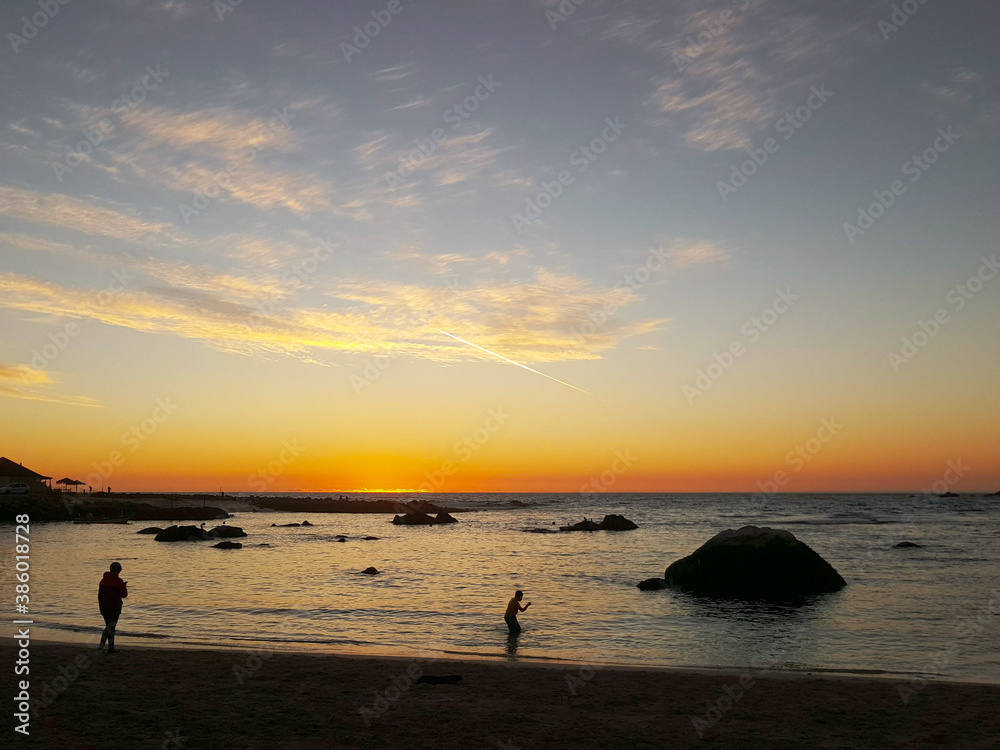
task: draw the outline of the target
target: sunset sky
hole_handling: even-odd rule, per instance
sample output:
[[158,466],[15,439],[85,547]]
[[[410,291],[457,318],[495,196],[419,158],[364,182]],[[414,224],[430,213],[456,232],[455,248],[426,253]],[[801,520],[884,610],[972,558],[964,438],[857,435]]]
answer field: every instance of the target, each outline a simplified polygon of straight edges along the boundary
[[76,0],[47,15],[35,1],[3,5],[0,131],[0,453],[43,473],[121,490],[334,491],[423,488],[444,491],[758,491],[782,471],[782,491],[1000,490],[1000,322],[1000,109],[996,3],[891,2],[532,0],[290,2],[182,0]]

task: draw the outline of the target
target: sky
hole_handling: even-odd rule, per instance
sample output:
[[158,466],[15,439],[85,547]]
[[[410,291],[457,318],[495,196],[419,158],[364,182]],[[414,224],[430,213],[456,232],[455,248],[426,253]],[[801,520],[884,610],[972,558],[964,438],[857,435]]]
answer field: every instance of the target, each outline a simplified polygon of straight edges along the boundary
[[507,0],[338,2],[201,0],[10,1],[0,13],[0,160],[0,453],[42,473],[118,490],[697,492],[928,491],[1000,491],[998,396],[1000,73],[996,3],[751,0]]

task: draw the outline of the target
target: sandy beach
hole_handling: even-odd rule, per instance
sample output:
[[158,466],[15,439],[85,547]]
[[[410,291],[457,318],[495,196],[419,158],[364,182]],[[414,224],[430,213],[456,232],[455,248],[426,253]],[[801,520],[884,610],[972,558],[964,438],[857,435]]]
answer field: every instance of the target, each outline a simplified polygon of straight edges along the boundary
[[[749,678],[733,672],[651,671],[571,665],[472,662],[281,653],[263,654],[239,651],[132,648],[125,640],[115,656],[71,645],[33,643],[31,654],[31,699],[49,703],[35,708],[28,739],[8,729],[4,747],[79,748],[569,748],[721,747],[732,748],[989,748],[1000,742],[1000,686],[949,682],[928,684],[902,702],[899,680],[818,675],[756,674]],[[462,675],[458,684],[417,684],[415,676]],[[5,694],[14,695],[12,669],[4,669]],[[4,647],[4,663],[14,663],[14,649]]]

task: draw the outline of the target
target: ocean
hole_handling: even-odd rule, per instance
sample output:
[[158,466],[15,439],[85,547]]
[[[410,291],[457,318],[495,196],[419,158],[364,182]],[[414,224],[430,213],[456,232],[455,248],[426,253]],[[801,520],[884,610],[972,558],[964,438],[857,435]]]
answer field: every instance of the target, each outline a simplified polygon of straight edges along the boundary
[[[627,665],[934,675],[944,679],[1000,681],[1000,497],[942,498],[920,495],[798,494],[769,498],[732,494],[445,494],[419,497],[466,510],[457,524],[429,527],[392,526],[388,515],[245,512],[228,521],[248,531],[241,550],[221,551],[203,543],[160,543],[135,531],[154,522],[111,525],[36,524],[31,527],[31,612],[34,637],[95,644],[103,624],[97,610],[97,583],[112,560],[121,561],[130,591],[119,626],[119,648],[142,644],[193,644],[409,655],[564,660]],[[786,529],[826,558],[848,582],[846,589],[795,606],[702,599],[674,590],[639,592],[635,583],[657,575],[720,531],[750,524]],[[641,526],[629,532],[524,533],[524,529],[557,526],[619,512]],[[518,587],[533,604],[520,618],[524,631],[516,642],[509,640],[502,617],[507,600]],[[12,560],[13,528],[0,529],[4,560]],[[274,528],[270,525],[310,520],[312,527]],[[375,577],[359,573],[371,565],[383,572]],[[901,541],[914,541],[920,548],[894,548]]]

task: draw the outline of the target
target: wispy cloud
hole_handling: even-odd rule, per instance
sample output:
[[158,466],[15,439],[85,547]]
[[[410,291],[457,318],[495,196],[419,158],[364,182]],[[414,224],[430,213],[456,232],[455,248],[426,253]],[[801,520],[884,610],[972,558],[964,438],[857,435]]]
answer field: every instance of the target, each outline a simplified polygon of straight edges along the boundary
[[341,304],[328,308],[302,308],[289,304],[272,315],[262,315],[249,301],[239,299],[243,289],[235,279],[229,288],[237,294],[223,295],[214,285],[219,279],[200,285],[185,277],[183,287],[143,290],[128,289],[102,299],[91,290],[72,288],[9,273],[0,275],[0,306],[57,319],[92,319],[115,326],[200,340],[217,349],[247,354],[279,353],[311,361],[322,352],[402,353],[438,361],[469,359],[470,351],[461,352],[440,336],[441,329],[467,334],[482,345],[521,361],[534,362],[596,358],[616,345],[618,337],[654,329],[661,321],[612,324],[602,335],[582,345],[569,333],[591,310],[614,304],[618,309],[635,301],[634,295],[624,300],[620,290],[599,288],[578,277],[539,270],[533,279],[517,281],[480,281],[465,290],[438,284],[395,283],[374,281],[339,283],[327,293]]
[[172,226],[165,223],[145,220],[116,209],[101,206],[91,202],[60,193],[42,192],[5,186],[0,186],[0,214],[29,221],[78,231],[93,235],[111,237],[128,240],[142,240],[165,232]]
[[836,61],[845,41],[855,35],[858,24],[825,18],[784,1],[748,0],[746,7],[731,7],[732,3],[681,3],[671,41],[664,45],[661,39],[650,39],[643,26],[637,22],[628,27],[632,34],[645,36],[645,49],[671,61],[665,74],[654,79],[654,91],[648,100],[658,114],[652,122],[681,128],[685,144],[704,151],[747,148],[760,130],[776,120],[788,99]]
[[48,392],[49,387],[53,385],[55,381],[44,371],[36,369],[26,365],[8,365],[0,364],[0,396],[35,401],[39,401],[65,405],[82,406],[100,406],[97,402],[90,398],[79,396],[62,396]]

